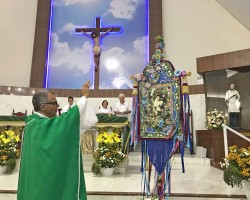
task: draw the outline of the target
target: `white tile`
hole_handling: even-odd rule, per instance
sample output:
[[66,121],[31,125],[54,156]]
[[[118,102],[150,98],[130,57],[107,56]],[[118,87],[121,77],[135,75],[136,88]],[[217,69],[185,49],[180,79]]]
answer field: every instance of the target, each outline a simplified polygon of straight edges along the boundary
[[[237,188],[232,188],[225,183],[223,179],[223,171],[206,165],[196,164],[194,163],[207,162],[206,159],[193,160],[190,158],[186,160],[188,163],[192,162],[192,164],[185,164],[185,173],[182,173],[182,169],[181,164],[172,163],[171,178],[171,191],[174,195],[175,193],[190,194],[205,194],[234,195],[245,195],[245,190]],[[142,191],[141,184],[142,176],[140,172],[140,166],[130,166],[125,174],[116,174],[109,178],[98,176],[93,175],[93,173],[85,173],[86,186],[87,191],[96,192],[94,191],[103,192],[136,192],[140,193]],[[16,190],[17,186],[18,173],[12,173],[14,174],[2,175],[0,177],[0,190]],[[3,200],[10,200],[15,199],[15,195],[9,194],[1,194],[0,199]],[[136,199],[136,197],[131,197],[127,199]],[[173,158],[177,160],[181,158],[175,157]],[[154,176],[154,172],[152,172],[152,177]],[[151,183],[153,184],[153,179],[151,179]],[[91,200],[95,198],[91,196]]]
[[17,199],[16,194],[1,194],[0,192],[0,199],[3,200],[16,200]]

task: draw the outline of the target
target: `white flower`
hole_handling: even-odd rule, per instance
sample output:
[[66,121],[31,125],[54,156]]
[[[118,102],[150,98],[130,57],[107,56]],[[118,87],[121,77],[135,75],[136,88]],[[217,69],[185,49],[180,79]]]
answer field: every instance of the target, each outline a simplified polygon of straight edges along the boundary
[[221,169],[222,168],[226,166],[226,164],[221,162],[220,162]]
[[226,118],[223,113],[223,111],[219,111],[215,109],[213,111],[209,112],[207,112],[206,121],[208,129],[209,128],[222,128],[222,125],[223,123],[226,124]]

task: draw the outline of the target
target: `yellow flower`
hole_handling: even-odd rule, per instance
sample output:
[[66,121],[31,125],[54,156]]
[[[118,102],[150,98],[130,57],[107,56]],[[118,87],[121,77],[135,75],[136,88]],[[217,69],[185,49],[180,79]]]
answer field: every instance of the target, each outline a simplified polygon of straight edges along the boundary
[[12,130],[6,130],[0,133],[0,165],[8,165],[8,161],[11,159],[21,158],[20,157],[20,149],[18,149],[18,142],[20,141],[20,137]]
[[15,141],[18,142],[20,141],[20,137],[18,136],[19,135],[15,136]]
[[8,138],[9,139],[3,138],[2,139],[4,143],[5,144],[10,142],[10,139]]
[[114,143],[113,139],[109,137],[108,139],[108,143],[113,144]]
[[107,137],[107,133],[106,132],[102,132],[104,133],[99,134],[97,138],[97,142],[100,143],[104,141]]
[[241,148],[239,149],[236,145],[232,145],[234,146],[229,147],[229,152],[225,159],[224,158],[224,163],[221,163],[221,167],[223,168],[224,172],[224,180],[228,185],[241,187],[242,181],[243,180],[249,180],[250,178],[250,155],[249,153],[250,147],[246,148]]
[[2,155],[4,156],[1,156],[1,160],[7,160],[8,157],[6,155]]
[[103,140],[101,133],[99,136],[98,134],[97,141],[99,143],[101,143]]
[[7,136],[11,137],[15,135],[15,132],[11,130],[6,130],[8,131],[5,131],[7,135]]
[[116,140],[114,141],[118,143],[121,142],[121,139],[117,137],[113,139]]
[[108,138],[102,141],[107,144],[108,142],[109,144],[109,139]]

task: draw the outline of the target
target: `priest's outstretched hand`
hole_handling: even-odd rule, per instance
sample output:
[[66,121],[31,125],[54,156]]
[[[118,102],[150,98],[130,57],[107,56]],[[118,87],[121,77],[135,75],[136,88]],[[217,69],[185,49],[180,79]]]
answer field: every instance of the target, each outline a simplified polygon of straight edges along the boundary
[[89,80],[85,82],[82,87],[82,96],[85,96],[87,98],[89,95],[89,88],[91,84]]

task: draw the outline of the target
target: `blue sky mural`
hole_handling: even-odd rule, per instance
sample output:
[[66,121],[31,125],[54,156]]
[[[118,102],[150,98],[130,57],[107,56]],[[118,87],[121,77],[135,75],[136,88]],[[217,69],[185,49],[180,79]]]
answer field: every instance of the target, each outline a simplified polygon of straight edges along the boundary
[[93,44],[92,40],[82,34],[75,34],[75,28],[90,28],[95,27],[95,17],[101,17],[101,27],[110,27],[117,26],[122,27],[122,31],[118,33],[110,33],[102,39],[102,50],[99,71],[100,69],[100,89],[123,89],[132,88],[132,83],[130,76],[136,73],[141,73],[147,63],[148,59],[148,7],[147,0],[54,0],[52,9],[51,28],[48,62],[47,87],[52,88],[79,89],[84,81],[89,80],[93,83],[94,79]]

